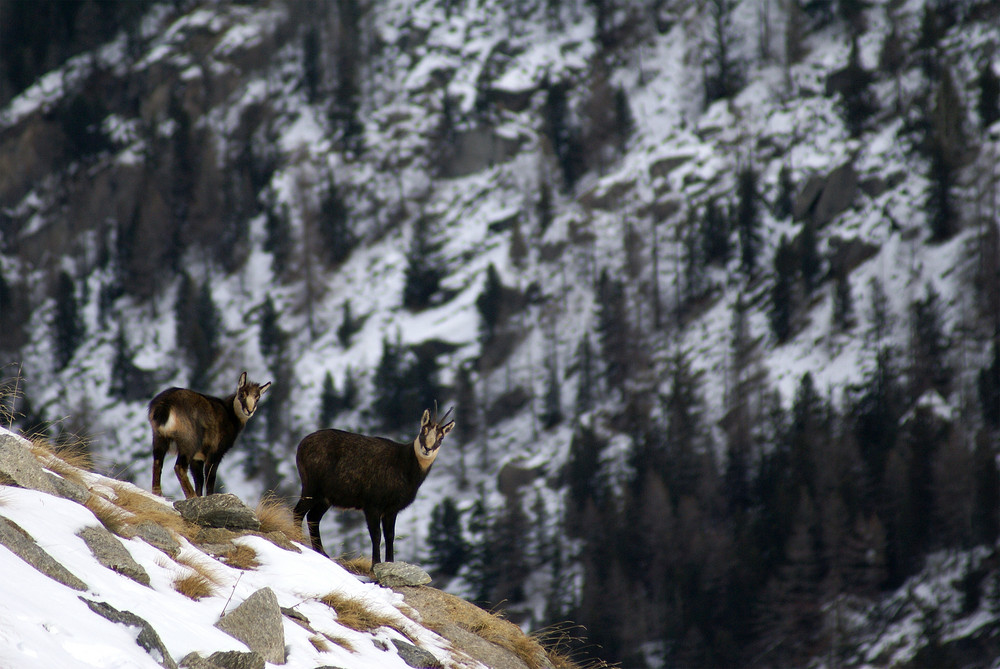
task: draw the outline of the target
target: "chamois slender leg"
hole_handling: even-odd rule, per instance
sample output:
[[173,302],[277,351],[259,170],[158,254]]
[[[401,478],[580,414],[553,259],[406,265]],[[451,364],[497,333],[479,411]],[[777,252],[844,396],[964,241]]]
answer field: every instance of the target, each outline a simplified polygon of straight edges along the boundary
[[312,507],[312,498],[305,496],[304,491],[299,501],[294,508],[293,515],[296,524],[300,529],[303,520],[306,514]]
[[186,456],[182,455],[178,455],[174,468],[176,475],[186,498],[190,498],[195,496],[195,491],[187,474],[188,464]]
[[385,562],[394,562],[393,544],[394,538],[394,530],[396,518],[396,513],[386,513],[382,519],[386,547],[385,552]]
[[154,430],[152,445],[153,463],[152,486],[152,492],[157,495],[162,495],[161,480],[162,467],[165,456],[169,448],[170,439],[159,435]]
[[196,456],[190,461],[190,469],[193,479],[196,496],[203,496],[205,473],[205,464],[204,459]]
[[380,513],[374,510],[366,509],[364,511],[367,523],[372,544],[372,566],[380,562],[381,542]]
[[210,461],[206,463],[206,494],[209,495],[214,494],[216,489],[216,478],[219,461]]
[[330,506],[320,501],[316,500],[308,512],[306,517],[312,546],[316,551],[325,556],[329,557],[322,545],[319,528],[320,520]]

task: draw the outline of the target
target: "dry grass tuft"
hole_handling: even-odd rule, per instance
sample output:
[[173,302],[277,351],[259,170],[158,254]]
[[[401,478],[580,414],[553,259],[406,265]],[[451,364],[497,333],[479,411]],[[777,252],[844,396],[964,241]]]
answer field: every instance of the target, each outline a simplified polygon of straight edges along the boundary
[[34,435],[29,439],[32,453],[40,462],[42,466],[73,482],[86,487],[84,479],[81,472],[91,472],[95,467],[89,450],[89,446],[85,440],[78,438],[61,445],[57,445],[43,435]]
[[215,594],[216,589],[222,582],[222,576],[211,565],[216,564],[199,552],[188,555],[180,554],[173,559],[176,563],[189,569],[189,573],[174,580],[174,589],[182,594],[196,601],[201,598]]
[[113,486],[115,499],[111,501],[129,514],[126,522],[130,525],[138,525],[144,522],[150,522],[160,526],[193,542],[198,535],[199,527],[185,520],[174,508],[130,485],[119,484]]
[[249,546],[242,544],[234,544],[237,548],[223,557],[223,561],[227,566],[243,570],[249,570],[256,569],[260,564],[257,559],[258,555],[256,551]]
[[499,614],[486,611],[463,599],[432,589],[410,593],[407,602],[421,618],[422,625],[447,637],[446,628],[454,624],[503,648],[520,658],[530,669],[540,669],[554,665],[559,669],[582,669],[565,653],[552,653],[538,638],[524,634],[520,627],[505,619]]
[[213,595],[215,590],[215,584],[199,573],[192,572],[174,580],[173,585],[174,589],[181,594],[195,601]]
[[261,525],[260,531],[265,534],[277,531],[285,535],[288,540],[294,542],[303,542],[304,538],[302,531],[301,524],[296,525],[292,510],[285,503],[275,496],[269,494],[261,498],[256,507],[255,513]]
[[192,570],[210,582],[216,585],[220,585],[224,579],[224,575],[219,572],[217,563],[213,560],[202,553],[196,551],[192,551],[187,554],[180,554],[174,558],[175,562]]
[[327,633],[323,633],[324,638],[334,644],[352,653],[356,653],[358,651],[351,642],[346,638],[333,635]]
[[344,556],[335,557],[335,562],[351,574],[362,576],[372,576],[372,571],[371,558],[361,556],[349,558]]
[[586,650],[581,646],[585,641],[584,636],[572,634],[574,629],[578,629],[581,633],[585,631],[583,627],[569,623],[565,623],[539,630],[532,634],[546,650],[548,658],[555,669],[613,669],[618,666],[599,659],[578,659],[573,656],[583,654]]
[[457,621],[460,625],[486,640],[496,644],[513,653],[528,665],[529,669],[541,669],[547,666],[548,655],[545,649],[537,639],[524,633],[518,626],[503,618],[501,614],[487,612],[480,609],[481,615],[472,613],[465,621]]
[[324,636],[316,635],[309,637],[309,641],[318,652],[330,652],[331,647],[328,641]]
[[332,592],[320,599],[321,602],[332,608],[337,613],[337,623],[354,630],[365,632],[374,630],[380,627],[387,627],[395,630],[410,638],[401,628],[398,620],[380,612],[373,610],[369,604],[360,598],[350,597],[338,592]]
[[134,523],[132,514],[97,494],[90,494],[85,505],[105,527],[111,533],[121,536],[128,536],[127,528]]

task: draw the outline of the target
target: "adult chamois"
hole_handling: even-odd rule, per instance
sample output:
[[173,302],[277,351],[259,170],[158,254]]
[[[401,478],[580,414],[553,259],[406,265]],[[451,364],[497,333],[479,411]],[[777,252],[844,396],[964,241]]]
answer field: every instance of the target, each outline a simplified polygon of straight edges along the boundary
[[[240,375],[236,392],[223,399],[176,387],[165,390],[152,399],[148,411],[148,419],[152,429],[153,470],[152,489],[154,494],[161,495],[161,472],[164,458],[172,446],[176,446],[177,458],[174,469],[186,498],[202,495],[203,483],[208,494],[214,494],[218,464],[232,446],[249,419],[255,413],[260,399],[272,383],[260,384],[247,381],[247,371]],[[194,479],[193,488],[187,474],[189,465]]]
[[386,546],[386,562],[393,562],[394,528],[397,514],[414,500],[418,489],[427,476],[437,456],[443,439],[454,428],[454,421],[444,424],[451,409],[439,421],[436,408],[433,419],[428,409],[424,411],[418,435],[412,443],[401,443],[385,438],[362,435],[333,429],[319,430],[303,438],[297,447],[296,462],[302,485],[301,498],[294,510],[295,521],[301,525],[303,517],[307,519],[312,548],[326,556],[319,533],[320,519],[331,506],[360,510],[364,512],[372,544],[372,564],[380,563],[380,540],[384,530]]

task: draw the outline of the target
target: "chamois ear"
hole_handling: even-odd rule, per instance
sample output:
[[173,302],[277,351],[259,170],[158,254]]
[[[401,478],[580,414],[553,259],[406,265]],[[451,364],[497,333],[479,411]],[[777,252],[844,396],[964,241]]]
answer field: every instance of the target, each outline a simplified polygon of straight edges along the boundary
[[422,417],[421,423],[421,427],[425,426],[429,423],[430,419],[430,415],[429,410],[425,409],[425,410]]
[[241,388],[246,385],[247,379],[247,372],[243,371],[239,378],[238,385]]
[[442,438],[446,435],[452,430],[455,425],[455,421],[451,421],[445,425],[440,428],[442,433]]
[[259,394],[262,395],[266,392],[271,385],[271,382],[267,382],[261,386],[259,390]]

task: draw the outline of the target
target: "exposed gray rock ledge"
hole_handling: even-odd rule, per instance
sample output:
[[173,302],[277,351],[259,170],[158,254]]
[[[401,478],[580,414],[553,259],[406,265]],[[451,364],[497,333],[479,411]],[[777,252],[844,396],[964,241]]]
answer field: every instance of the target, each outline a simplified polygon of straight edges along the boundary
[[216,623],[216,627],[244,643],[253,651],[259,654],[265,661],[276,664],[284,664],[286,660],[282,614],[275,594],[271,589],[265,587],[255,592],[230,613],[226,614]]
[[192,498],[175,502],[174,506],[188,522],[208,527],[223,528],[233,530],[260,530],[260,523],[253,510],[247,506],[235,495],[227,493]]
[[12,552],[40,572],[62,584],[79,591],[84,591],[88,589],[88,585],[74,575],[39,546],[32,537],[13,521],[0,517],[0,544],[4,545]]
[[150,586],[150,579],[143,567],[136,562],[118,538],[113,535],[103,527],[97,526],[91,526],[81,530],[78,535],[87,544],[95,558],[105,567],[123,575],[146,586]]

